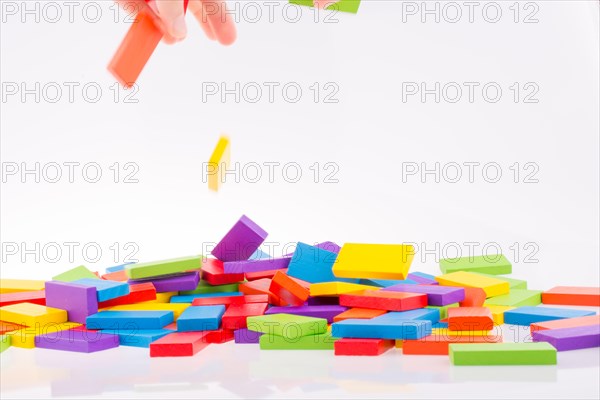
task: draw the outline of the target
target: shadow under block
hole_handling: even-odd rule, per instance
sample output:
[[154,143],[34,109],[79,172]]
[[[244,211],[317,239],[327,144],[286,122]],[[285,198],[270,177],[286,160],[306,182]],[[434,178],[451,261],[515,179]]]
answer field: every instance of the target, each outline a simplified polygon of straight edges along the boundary
[[370,319],[384,314],[388,311],[382,310],[371,309],[361,308],[351,308],[333,317],[333,322],[337,322],[348,319]]
[[224,262],[216,259],[208,258],[204,260],[202,267],[202,279],[209,283],[211,285],[222,285],[240,282],[240,281],[244,281],[244,273],[225,273],[224,268]]
[[209,344],[204,338],[207,333],[205,332],[176,332],[165,336],[151,343],[149,347],[151,357],[165,357],[188,356],[193,356]]
[[49,281],[45,285],[46,299],[46,304],[50,307],[66,310],[68,320],[84,324],[88,316],[98,312],[97,290],[95,287],[83,285],[71,282]]
[[39,280],[29,280],[7,279],[0,279],[0,294],[9,293],[21,292],[36,291],[44,290],[45,285],[45,281]]
[[395,341],[393,340],[379,339],[361,339],[343,338],[335,341],[334,346],[334,354],[338,356],[377,356],[382,354],[394,347]]
[[0,353],[4,352],[4,351],[10,347],[11,343],[11,337],[7,335],[0,335]]
[[463,365],[555,365],[557,362],[557,352],[555,348],[547,343],[540,342],[536,343],[490,343],[480,344],[476,343],[464,344],[450,344],[449,349],[449,354],[452,365]]
[[192,304],[188,303],[157,303],[145,302],[141,303],[113,306],[104,311],[169,311],[173,312],[174,316],[174,320],[177,320],[184,310],[188,308]]
[[503,295],[509,293],[510,287],[509,283],[499,279],[462,271],[458,271],[438,276],[436,278],[440,285],[447,286],[455,286],[476,287],[481,288],[485,291],[488,298],[491,297]]
[[46,305],[45,292],[43,289],[38,291],[17,292],[0,294],[0,307],[7,305],[21,303],[25,302],[29,303],[42,305]]
[[225,182],[225,172],[227,169],[230,162],[230,142],[229,138],[225,136],[221,136],[208,162],[208,167],[211,171],[207,171],[208,175],[208,186],[210,190],[218,191],[221,184]]
[[35,337],[42,335],[57,335],[61,332],[82,326],[78,323],[67,322],[63,323],[50,323],[40,326],[27,327],[7,334],[11,337],[11,343],[13,347],[26,348],[30,349],[36,347],[35,342]]
[[440,269],[443,274],[460,271],[477,272],[494,275],[511,274],[512,272],[512,265],[503,254],[496,254],[494,255],[472,256],[457,258],[440,259]]
[[87,317],[86,324],[88,329],[120,330],[135,329],[143,330],[144,329],[160,329],[174,321],[173,311],[103,311]]
[[425,320],[414,320],[392,319],[378,321],[376,317],[373,319],[360,319],[356,320],[350,319],[345,320],[332,324],[332,336],[339,338],[364,338],[387,339],[418,339],[422,337],[430,335],[432,327],[431,321]]
[[136,329],[130,329],[126,330],[102,330],[102,334],[108,334],[118,336],[119,345],[126,346],[148,348],[151,343],[173,332],[172,330],[166,329],[138,330]]
[[347,308],[339,305],[320,305],[316,306],[306,305],[300,306],[271,307],[264,313],[268,315],[273,314],[282,314],[280,313],[305,316],[326,319],[328,323],[333,322],[334,317],[342,313],[347,310]]
[[286,337],[275,335],[263,334],[259,340],[260,350],[334,350],[334,339],[329,332],[317,334],[305,336],[291,337]]
[[327,322],[325,319],[286,314],[273,314],[267,315],[247,317],[247,328],[250,330],[264,333],[270,335],[281,336],[287,339],[293,340],[298,337],[321,334],[327,332]]
[[427,294],[397,292],[373,291],[368,290],[361,293],[340,295],[340,305],[348,307],[353,307],[379,309],[393,311],[405,311],[420,308],[427,306]]
[[119,346],[119,340],[118,336],[99,332],[92,332],[85,330],[68,330],[44,335],[35,336],[35,346],[39,348],[51,349],[65,351],[88,353],[105,350]]
[[[288,275],[295,278],[311,283],[315,283],[341,281],[334,275],[333,268],[338,254],[304,243],[298,242],[288,267]],[[352,283],[356,283],[355,279]]]
[[294,306],[302,306],[309,296],[308,283],[302,284],[298,280],[293,278],[282,272],[276,272],[270,284],[269,290],[288,304]]
[[60,309],[28,303],[20,303],[1,307],[0,308],[0,321],[10,322],[29,327],[35,327],[37,323],[41,328],[49,324],[54,324],[67,322],[67,311]]
[[490,298],[485,301],[484,305],[492,305],[516,307],[527,306],[536,306],[541,304],[542,291],[532,290],[527,290],[511,289],[510,293],[503,295]]
[[600,347],[600,325],[590,325],[571,328],[554,329],[535,331],[531,334],[534,342],[548,342],[559,351],[564,351],[588,348],[593,348]]
[[404,340],[402,343],[403,354],[410,355],[449,355],[449,345],[453,343],[493,343],[502,342],[502,336],[495,335],[483,336],[463,336],[441,337],[436,335],[432,335],[416,340]]
[[267,237],[268,233],[248,217],[243,215],[226,234],[211,252],[213,256],[222,261],[226,262],[247,260],[252,256]]
[[100,308],[111,307],[119,305],[133,304],[142,302],[149,301],[157,300],[157,294],[156,290],[154,286],[151,282],[145,282],[147,283],[131,284],[129,286],[130,292],[126,295],[99,303],[98,306]]
[[225,312],[222,318],[222,323],[223,329],[227,329],[230,330],[246,328],[247,326],[247,318],[249,317],[263,315],[267,309],[268,304],[266,303],[251,303],[230,305]]
[[409,293],[418,293],[427,295],[427,304],[435,306],[443,306],[456,303],[465,300],[465,289],[461,287],[455,287],[435,285],[402,284],[398,285],[394,285],[381,290],[385,292],[389,291]]
[[52,279],[53,281],[70,282],[76,281],[80,279],[99,279],[98,276],[84,266],[82,265],[77,267],[73,268],[53,277]]
[[206,331],[219,329],[222,317],[225,312],[225,305],[216,305],[214,306],[191,306],[185,309],[178,319],[177,322],[177,328],[179,332],[194,331]]
[[101,302],[109,300],[123,296],[129,294],[129,287],[128,283],[124,282],[109,281],[100,279],[92,279],[87,278],[83,279],[79,279],[71,282],[72,283],[80,285],[93,287],[96,288],[97,300]]
[[407,278],[408,272],[414,256],[414,247],[410,245],[399,244],[395,245],[389,244],[372,244],[346,243],[342,247],[333,267],[333,272],[336,277],[351,278],[397,279],[402,280]]
[[457,308],[452,308],[448,310],[448,324],[449,330],[453,331],[476,330],[488,331],[492,329],[494,325],[492,313],[487,307],[459,307]]
[[203,256],[193,256],[157,261],[142,263],[128,265],[125,270],[131,280],[149,278],[173,274],[181,273],[192,270],[197,270],[201,268]]
[[600,308],[600,287],[580,287],[558,286],[542,293],[542,303],[546,304],[565,305],[594,306]]
[[588,316],[548,321],[537,323],[533,323],[530,327],[530,331],[533,332],[538,330],[555,329],[572,328],[585,326],[589,326],[600,325],[600,315],[591,315],[593,316]]
[[597,313],[590,311],[558,308],[540,307],[535,307],[525,306],[506,311],[504,314],[504,320],[506,324],[521,325],[529,325],[533,323],[570,318],[580,317],[594,315]]

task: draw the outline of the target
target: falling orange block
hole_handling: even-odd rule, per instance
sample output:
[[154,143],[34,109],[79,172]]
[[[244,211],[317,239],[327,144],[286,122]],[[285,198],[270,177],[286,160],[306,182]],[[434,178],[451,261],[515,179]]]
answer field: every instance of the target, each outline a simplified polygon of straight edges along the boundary
[[542,304],[568,305],[591,306],[600,307],[600,287],[581,287],[559,286],[542,293]]
[[475,330],[488,331],[492,329],[494,323],[491,311],[486,307],[454,307],[448,309],[448,329],[452,331],[460,331]]
[[347,319],[371,319],[386,313],[387,311],[383,310],[362,308],[351,308],[346,311],[333,317],[333,321],[338,322]]
[[449,344],[454,343],[491,343],[502,342],[502,336],[498,335],[476,336],[461,336],[441,337],[437,335],[433,335],[415,340],[404,340],[402,344],[402,350],[405,355],[449,355]]

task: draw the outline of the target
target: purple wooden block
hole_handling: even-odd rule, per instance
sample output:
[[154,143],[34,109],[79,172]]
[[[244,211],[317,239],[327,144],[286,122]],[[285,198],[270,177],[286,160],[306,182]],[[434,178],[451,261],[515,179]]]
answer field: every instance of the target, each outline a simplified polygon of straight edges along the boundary
[[460,287],[441,286],[429,285],[400,284],[381,289],[383,291],[390,291],[427,294],[428,300],[428,305],[437,306],[442,306],[452,304],[464,300],[465,295],[464,288]]
[[114,348],[119,346],[119,336],[108,334],[98,331],[76,330],[65,330],[42,335],[35,336],[35,347],[40,348],[87,353],[89,353]]
[[245,328],[241,329],[234,330],[234,337],[235,343],[244,344],[258,344],[260,337],[264,333],[259,332],[251,331]]
[[327,305],[323,306],[296,306],[276,307],[272,307],[266,310],[265,314],[278,314],[282,313],[327,319],[328,323],[332,323],[335,316],[338,315],[347,310],[347,307],[336,305]]
[[418,283],[416,284],[429,285],[439,285],[439,281],[438,283],[434,278],[436,278],[432,275],[427,274],[419,272],[413,272],[415,273],[410,273],[408,274],[407,279],[413,280],[414,281]]
[[148,282],[152,282],[155,287],[157,293],[192,290],[196,289],[199,283],[199,272],[197,271],[191,273],[159,279],[143,280],[130,280],[129,284],[136,284]]
[[287,268],[291,260],[291,257],[284,257],[280,258],[273,258],[258,260],[236,261],[223,263],[224,267],[224,273],[228,274],[233,273],[255,272],[282,269]]
[[313,306],[332,305],[339,305],[339,297],[337,296],[330,296],[332,297],[324,296],[321,296],[317,297],[309,297],[306,304],[309,305]]
[[591,325],[572,328],[566,328],[534,331],[532,334],[533,342],[539,342],[543,341],[549,343],[559,351],[564,351],[588,348],[600,347],[600,325]]
[[267,237],[267,232],[243,214],[242,216],[211,252],[213,256],[222,261],[239,261],[248,260],[250,257],[259,247]]
[[97,313],[98,311],[97,289],[94,287],[77,284],[69,282],[53,281],[47,281],[45,285],[46,306],[66,310],[69,321],[85,324],[87,316]]

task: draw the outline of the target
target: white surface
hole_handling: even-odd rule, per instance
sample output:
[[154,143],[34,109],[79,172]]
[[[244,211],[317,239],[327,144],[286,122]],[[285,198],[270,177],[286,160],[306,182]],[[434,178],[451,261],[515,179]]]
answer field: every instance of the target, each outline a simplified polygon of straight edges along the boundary
[[[106,17],[93,25],[77,17],[74,23],[23,22],[12,16],[1,23],[1,76],[3,83],[96,82],[104,91],[99,102],[91,104],[78,94],[72,104],[65,99],[56,103],[10,100],[2,102],[0,155],[3,163],[98,162],[104,177],[95,185],[76,177],[74,183],[21,182],[11,178],[1,186],[1,242],[45,246],[59,242],[64,255],[55,262],[43,256],[3,254],[1,277],[47,279],[67,268],[84,263],[95,271],[114,264],[112,244],[119,243],[118,261],[125,259],[125,244],[133,241],[139,250],[133,259],[152,260],[202,252],[203,244],[217,241],[243,212],[270,232],[268,241],[280,243],[273,253],[278,254],[287,242],[413,242],[450,251],[457,242],[466,256],[466,242],[477,242],[476,255],[485,244],[498,243],[514,265],[514,277],[528,280],[530,289],[544,289],[557,285],[598,285],[599,277],[598,6],[597,1],[538,2],[537,24],[512,23],[511,2],[502,2],[503,18],[493,25],[476,16],[475,23],[421,22],[417,16],[402,22],[402,2],[364,1],[357,15],[337,14],[338,24],[313,23],[314,14],[305,8],[300,23],[288,23],[276,12],[274,23],[239,21],[239,41],[227,49],[205,39],[198,27],[191,25],[187,41],[172,47],[160,45],[140,79],[137,104],[114,103],[105,66],[128,26],[113,22],[109,2],[101,2]],[[288,395],[299,397],[352,396],[461,397],[598,397],[598,358],[595,349],[560,354],[559,367],[482,369],[448,368],[446,358],[386,356],[353,362],[323,353],[268,353],[229,344],[210,348],[188,360],[150,360],[143,350],[125,348],[91,356],[13,349],[2,355],[2,398],[58,395],[160,396],[171,389],[176,397],[197,395],[254,397]],[[201,170],[222,131],[231,136],[233,162],[299,162],[306,178],[293,185],[278,176],[274,183],[227,182],[217,195],[208,191]],[[202,82],[227,82],[230,86],[237,82],[298,82],[306,92],[299,103],[270,102],[202,102]],[[505,92],[500,102],[402,102],[402,82],[475,82],[497,82]],[[504,177],[495,185],[478,178],[474,183],[402,181],[402,162],[431,163],[498,162]],[[513,103],[509,88],[515,82],[534,82],[540,87],[536,104]],[[309,177],[313,163],[337,163],[339,184],[313,183]],[[313,103],[308,88],[315,82],[338,84],[337,104]],[[137,163],[139,184],[112,183],[110,164]],[[516,163],[537,163],[539,183],[512,183],[510,166]],[[411,269],[437,273],[437,255],[419,253]],[[103,256],[95,263],[80,253],[86,243],[98,243]],[[78,242],[72,261],[64,242]],[[179,367],[183,375],[167,377]],[[69,385],[69,367],[76,374]],[[11,378],[21,369],[21,380]],[[534,250],[529,263],[523,259]]]

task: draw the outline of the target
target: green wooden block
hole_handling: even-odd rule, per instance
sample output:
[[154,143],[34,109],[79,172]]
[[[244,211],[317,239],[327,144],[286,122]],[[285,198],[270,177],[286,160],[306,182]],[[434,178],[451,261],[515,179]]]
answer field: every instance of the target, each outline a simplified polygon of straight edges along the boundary
[[477,272],[494,275],[508,274],[512,273],[512,265],[503,255],[499,254],[497,255],[492,255],[468,257],[441,259],[440,262],[440,269],[445,274],[460,271]]
[[512,306],[512,307],[531,306],[536,306],[541,304],[541,297],[542,291],[532,290],[527,290],[511,289],[510,293],[504,295],[492,297],[487,299],[484,304],[485,305]]
[[510,278],[503,276],[488,274],[476,272],[472,272],[476,274],[501,280],[508,282],[510,287],[510,290],[517,289],[522,290],[526,290],[527,288],[527,281],[513,278]]
[[194,256],[178,258],[166,260],[156,261],[137,264],[131,264],[125,268],[130,279],[139,279],[155,277],[165,275],[180,273],[201,268],[203,255]]
[[77,280],[86,278],[93,279],[100,279],[98,276],[84,266],[82,265],[77,267],[73,268],[53,277],[52,280],[56,281],[67,282],[71,282]]
[[237,292],[238,290],[239,283],[235,283],[222,285],[216,285],[214,286],[205,281],[201,280],[198,285],[196,289],[188,291],[180,291],[179,293],[180,295],[203,294],[214,293],[233,292]]
[[11,337],[8,335],[0,335],[0,353],[4,352],[4,351],[10,347],[11,343]]
[[260,349],[263,350],[333,350],[335,339],[331,336],[331,332],[327,332],[321,334],[297,337],[295,338],[288,338],[276,335],[271,335],[265,334],[260,337],[259,341]]
[[447,318],[448,314],[448,308],[455,307],[460,307],[459,303],[453,303],[448,305],[442,306],[427,306],[424,308],[434,309],[438,309],[440,313],[440,319],[444,319]]
[[253,331],[265,333],[269,335],[274,335],[283,337],[287,339],[294,340],[299,337],[322,334],[327,331],[327,320],[322,318],[318,318],[287,314],[273,314],[269,315],[253,316],[247,318],[247,329]]
[[454,344],[449,344],[449,355],[452,364],[457,365],[555,365],[557,362],[557,351],[553,346],[546,342],[534,342],[530,343],[482,343]]

